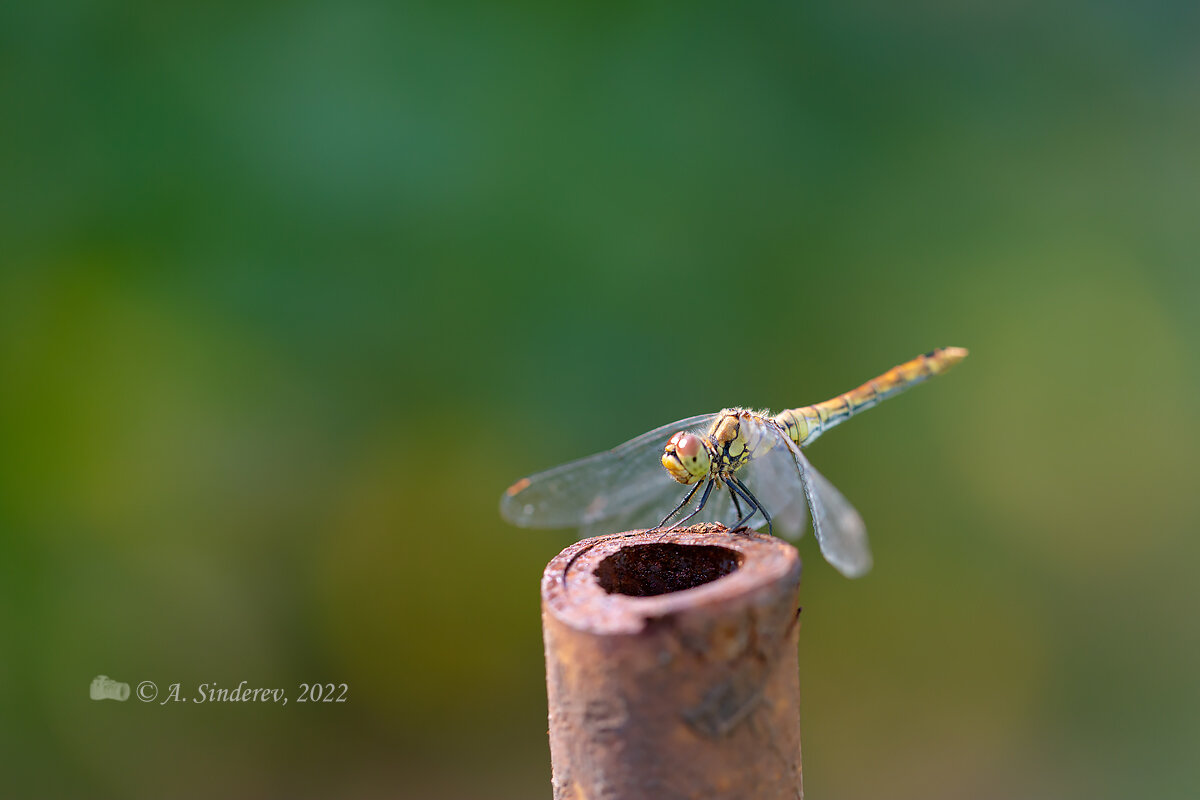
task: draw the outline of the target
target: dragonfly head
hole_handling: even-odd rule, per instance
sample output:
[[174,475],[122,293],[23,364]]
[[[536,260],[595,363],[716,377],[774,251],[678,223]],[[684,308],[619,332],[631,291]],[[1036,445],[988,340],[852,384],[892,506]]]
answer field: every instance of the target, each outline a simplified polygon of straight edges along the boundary
[[680,431],[673,435],[665,447],[661,463],[674,480],[685,485],[696,483],[708,475],[711,463],[711,455],[703,437],[684,431]]

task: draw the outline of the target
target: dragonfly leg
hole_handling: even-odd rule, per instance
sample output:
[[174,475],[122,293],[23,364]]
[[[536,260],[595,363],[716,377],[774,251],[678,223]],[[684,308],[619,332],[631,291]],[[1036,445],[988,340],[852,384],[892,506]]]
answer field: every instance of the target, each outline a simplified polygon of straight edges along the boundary
[[713,479],[709,479],[701,498],[696,508],[688,514],[675,523],[672,528],[678,527],[688,520],[697,515],[705,506],[708,500],[715,482]]
[[739,501],[738,496],[730,485],[728,488],[738,518],[740,518],[742,514]]
[[761,510],[761,507],[753,501],[747,496],[742,487],[735,487],[731,481],[729,485],[732,493],[736,495],[740,494],[746,499],[750,509],[748,513],[744,515],[740,515],[738,520],[734,523],[733,528],[736,529],[743,526],[757,513]]
[[654,529],[661,528],[685,506],[692,498],[700,487],[701,483],[696,483],[691,490],[684,498]]
[[739,527],[749,520],[756,511],[762,513],[768,525],[768,533],[773,536],[773,531],[771,519],[767,511],[741,480],[731,475],[728,480],[730,486],[738,491],[748,503],[752,504],[752,509],[735,527]]

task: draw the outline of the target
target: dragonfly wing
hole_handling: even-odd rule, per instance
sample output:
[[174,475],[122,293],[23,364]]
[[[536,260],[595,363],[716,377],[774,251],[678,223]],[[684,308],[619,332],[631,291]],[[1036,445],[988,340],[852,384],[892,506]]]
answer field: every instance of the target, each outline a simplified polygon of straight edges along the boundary
[[812,514],[814,529],[822,553],[828,562],[849,578],[859,577],[869,571],[873,562],[869,547],[865,525],[861,516],[835,486],[814,469],[799,448],[788,440]]
[[[654,495],[646,495],[640,505],[628,504],[619,514],[584,525],[580,531],[584,537],[656,526],[686,497],[691,488],[678,483],[668,477],[666,487]],[[730,526],[738,518],[730,501],[727,489],[714,486],[704,509],[685,523],[689,525],[701,522],[718,522]],[[705,489],[702,482],[688,504],[668,522],[668,526],[678,521],[696,508]],[[660,464],[660,471],[666,474]]]
[[[622,525],[651,527],[687,494],[688,489],[674,481],[661,465],[660,459],[666,443],[676,431],[706,428],[716,414],[707,414],[688,418],[657,428],[610,450],[559,466],[523,479],[509,488],[501,499],[500,512],[507,521],[522,527],[547,528],[579,528],[585,533],[607,533],[623,529]],[[652,519],[661,507],[661,514]]]

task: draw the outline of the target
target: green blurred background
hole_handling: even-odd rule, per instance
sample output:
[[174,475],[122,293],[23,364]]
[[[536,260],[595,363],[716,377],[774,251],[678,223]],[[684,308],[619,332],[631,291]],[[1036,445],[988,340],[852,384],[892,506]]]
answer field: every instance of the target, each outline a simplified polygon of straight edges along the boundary
[[[1200,9],[1193,3],[448,3],[324,2],[291,3],[8,3],[0,11],[0,761],[6,797],[548,798],[550,794],[538,597],[540,571],[570,535],[509,529],[496,514],[500,491],[518,476],[608,447],[666,421],[731,405],[789,407],[822,400],[936,345],[966,345],[973,355],[952,373],[837,430],[808,454],[861,510],[871,529],[877,568],[856,583],[839,577],[806,538],[800,663],[806,787],[811,798],[1182,798],[1200,795],[1200,614],[1197,476],[1200,272]],[[348,703],[334,706],[154,705],[89,701],[87,684],[100,672],[122,681],[294,687],[301,682],[348,683]]]

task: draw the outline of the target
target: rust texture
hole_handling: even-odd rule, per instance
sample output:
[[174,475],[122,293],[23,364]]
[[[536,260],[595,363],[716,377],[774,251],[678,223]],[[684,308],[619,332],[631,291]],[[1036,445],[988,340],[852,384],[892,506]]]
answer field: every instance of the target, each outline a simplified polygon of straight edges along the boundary
[[675,798],[750,798],[768,800],[802,798],[797,650],[800,562],[795,548],[776,538],[744,530],[734,532],[717,525],[700,525],[669,532],[641,532],[581,541],[563,551],[547,565],[541,585],[554,791],[554,800],[671,800]]

